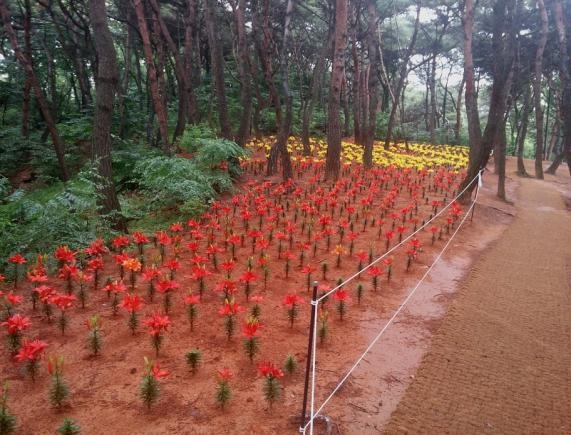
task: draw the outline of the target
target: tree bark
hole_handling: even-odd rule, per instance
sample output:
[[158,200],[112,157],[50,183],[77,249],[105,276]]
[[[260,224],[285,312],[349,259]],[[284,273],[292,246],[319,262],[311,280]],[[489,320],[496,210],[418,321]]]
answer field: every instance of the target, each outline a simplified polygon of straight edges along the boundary
[[431,61],[429,64],[429,69],[428,86],[430,98],[429,123],[429,132],[430,142],[433,147],[436,143],[437,110],[436,93],[436,53],[434,53]]
[[274,55],[269,17],[270,9],[270,0],[262,0],[263,4],[260,6],[258,0],[252,0],[252,7],[254,11],[253,24],[253,30],[255,38],[258,55],[266,84],[268,89],[270,104],[274,106],[277,126],[282,125],[282,116],[280,96],[276,85],[274,81],[274,71],[272,63],[272,58]]
[[370,69],[369,74],[368,88],[369,94],[369,100],[368,127],[365,133],[363,143],[364,147],[363,158],[363,165],[366,169],[370,169],[373,165],[373,160],[372,155],[376,129],[376,122],[378,106],[379,78],[380,72],[378,69],[379,61],[379,56],[377,44],[378,39],[377,30],[378,12],[375,0],[370,0],[367,4],[367,15],[368,17],[366,38]]
[[532,110],[529,85],[528,85],[526,90],[524,94],[524,98],[521,119],[521,124],[518,130],[517,145],[516,156],[517,154],[517,175],[526,177],[529,176],[525,168],[523,157],[524,147],[525,141],[527,134],[528,122],[531,110]]
[[187,87],[185,70],[183,60],[162,16],[157,0],[150,0],[151,6],[157,19],[161,34],[174,60],[174,68],[177,84],[177,92],[178,104],[177,121],[173,135],[172,142],[174,144],[178,138],[183,134],[186,123],[187,115]]
[[330,54],[333,43],[333,33],[330,28],[327,40],[322,47],[314,67],[311,82],[309,97],[308,101],[303,110],[302,119],[302,135],[303,153],[306,157],[311,153],[309,137],[310,133],[309,131],[315,104],[320,95],[324,79],[325,68],[328,55]]
[[184,64],[185,68],[186,80],[185,98],[187,99],[187,118],[188,122],[193,124],[199,122],[199,113],[194,88],[194,84],[193,80],[194,74],[194,50],[196,22],[196,0],[187,0],[187,13],[185,17]]
[[[413,34],[404,56],[403,56],[399,70],[399,74],[398,78],[397,87],[394,93],[395,98],[392,105],[387,126],[387,134],[385,140],[384,147],[385,151],[389,149],[391,140],[396,116],[397,112],[398,102],[407,76],[408,64],[416,43],[419,27],[420,11],[421,5],[419,1],[416,10],[416,16]],[[467,0],[467,3],[470,2],[473,0]]]
[[464,43],[464,68],[465,90],[465,102],[469,140],[469,161],[467,174],[460,187],[461,191],[466,189],[463,194],[461,200],[467,202],[470,198],[473,190],[477,184],[473,181],[481,169],[484,169],[488,161],[489,155],[489,150],[483,149],[481,141],[482,137],[479,117],[477,97],[475,85],[473,56],[472,51],[472,44],[474,21],[474,17],[473,0],[465,0],[464,7],[463,23]]
[[[29,73],[25,70],[25,80],[22,98],[22,125],[21,132],[24,139],[29,139],[30,129],[29,121],[30,115],[30,103],[31,97],[32,81]],[[24,20],[23,24],[24,32],[24,54],[27,59],[32,59],[31,30],[31,9],[30,0],[24,0]]]
[[347,29],[348,7],[347,0],[335,0],[335,14],[334,49],[332,71],[329,95],[328,108],[327,152],[326,153],[325,178],[329,180],[337,180],[340,174],[341,137],[340,106],[341,89],[343,77],[345,52],[347,35]]
[[361,64],[358,47],[357,49],[356,22],[353,28],[353,41],[351,50],[353,65],[353,80],[352,84],[353,100],[353,121],[354,137],[355,143],[360,144],[362,143],[361,125],[361,113],[360,88]]
[[[124,138],[126,134],[127,126],[127,115],[126,98],[128,94],[131,70],[132,60],[133,36],[133,32],[131,27],[128,23],[126,31],[126,36],[124,52],[124,64],[123,79],[119,91],[118,104],[119,126],[119,137]],[[131,10],[129,10],[128,17],[132,15]],[[130,21],[129,17],[126,21]]]
[[163,103],[163,97],[160,92],[159,87],[159,74],[154,62],[149,31],[146,20],[144,8],[141,0],[132,0],[134,8],[136,13],[138,26],[142,41],[143,49],[145,57],[147,69],[147,75],[154,111],[158,119],[160,140],[163,151],[168,155],[171,153],[168,137],[168,125],[166,109]]
[[240,81],[240,98],[242,109],[238,131],[236,135],[236,142],[241,146],[245,146],[250,136],[252,112],[252,93],[250,69],[250,59],[248,49],[245,21],[246,0],[239,0],[237,7],[234,7],[234,12],[237,40],[237,49],[238,55],[236,60],[237,64],[238,74]]
[[287,143],[291,127],[293,115],[293,96],[289,87],[289,51],[291,28],[291,20],[294,4],[294,0],[287,0],[286,11],[284,23],[284,30],[280,60],[282,79],[282,85],[286,107],[285,114],[279,127],[277,138],[275,143],[270,150],[270,158],[268,159],[267,174],[271,175],[277,171],[277,156],[281,157],[283,179],[286,180],[293,178],[293,171],[290,157],[287,148]]
[[9,40],[15,55],[18,61],[31,81],[31,85],[47,128],[52,139],[58,163],[61,181],[68,181],[69,175],[65,161],[65,146],[58,133],[54,119],[49,106],[37,77],[33,68],[31,58],[27,57],[20,47],[18,41],[17,36],[11,22],[11,15],[5,0],[0,0],[0,13],[3,23],[5,32]]
[[465,82],[465,77],[463,77],[459,87],[456,102],[456,122],[454,130],[454,136],[455,144],[460,144],[460,136],[462,121],[462,98]]
[[543,179],[543,169],[542,165],[543,159],[543,127],[544,121],[543,110],[541,104],[541,90],[543,70],[543,58],[545,47],[547,42],[548,20],[544,0],[537,0],[537,5],[540,18],[540,34],[537,48],[535,56],[534,69],[534,78],[533,82],[536,125],[535,169],[535,176],[539,179]]
[[111,131],[115,94],[119,79],[115,48],[112,36],[107,23],[105,2],[97,0],[89,0],[89,14],[93,30],[93,38],[98,60],[98,69],[96,79],[96,102],[93,123],[92,150],[92,159],[97,164],[99,174],[103,183],[100,189],[100,211],[103,216],[109,219],[114,229],[122,231],[127,230],[125,221],[121,215],[120,205],[116,194],[112,171],[111,148]]
[[[563,2],[560,0],[554,0],[555,16],[555,23],[557,32],[559,49],[559,64],[561,87],[563,91],[562,95],[560,111],[561,111],[561,127],[563,131],[563,152],[567,161],[568,169],[571,176],[571,82],[570,71],[571,67],[567,44],[567,32],[569,24],[565,19],[566,14],[563,8]],[[554,174],[556,167],[553,171]]]
[[221,43],[221,32],[215,28],[217,20],[215,11],[217,0],[204,0],[205,12],[205,22],[207,30],[208,41],[213,79],[218,109],[218,116],[221,136],[231,141],[232,137],[231,126],[229,118],[226,97],[224,77],[224,61]]

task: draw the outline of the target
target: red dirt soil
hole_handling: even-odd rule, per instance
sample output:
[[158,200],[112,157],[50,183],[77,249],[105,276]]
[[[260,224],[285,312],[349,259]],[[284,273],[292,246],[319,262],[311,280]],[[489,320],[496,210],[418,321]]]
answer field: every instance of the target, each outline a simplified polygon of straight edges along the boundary
[[[157,360],[171,375],[161,382],[161,396],[149,412],[138,397],[145,356],[155,358],[149,335],[143,325],[133,337],[127,327],[128,315],[124,310],[112,315],[109,299],[101,289],[90,294],[86,308],[74,307],[69,311],[69,324],[64,336],[58,331],[57,320],[49,324],[39,309],[33,312],[29,298],[32,283],[22,282],[16,292],[26,297],[18,311],[32,318],[32,327],[24,333],[26,337],[44,339],[48,344],[47,355],[65,357],[64,377],[71,389],[70,401],[61,409],[53,409],[48,399],[49,379],[44,362],[34,383],[11,358],[6,348],[2,348],[0,373],[10,386],[9,409],[17,416],[18,434],[52,434],[66,417],[73,417],[87,434],[120,433],[139,434],[206,433],[295,433],[299,427],[310,307],[305,275],[300,270],[297,243],[307,240],[307,231],[300,236],[303,215],[300,210],[295,227],[290,276],[285,278],[283,259],[278,259],[276,235],[268,250],[270,273],[266,290],[261,279],[253,284],[253,294],[263,296],[261,319],[260,352],[252,365],[243,351],[241,329],[246,313],[239,315],[237,332],[231,340],[226,339],[219,313],[221,298],[213,289],[223,276],[213,269],[211,259],[206,263],[213,275],[207,278],[206,289],[194,330],[190,331],[182,298],[189,289],[197,290],[197,284],[191,277],[190,252],[186,249],[190,232],[185,228],[180,257],[181,268],[175,276],[181,288],[175,293],[170,314],[173,325],[167,333]],[[329,301],[329,336],[318,347],[318,404],[328,395],[369,342],[373,331],[394,311],[410,288],[424,272],[447,239],[445,214],[435,223],[443,230],[442,239],[431,245],[432,234],[426,229],[418,234],[424,249],[406,272],[408,244],[395,251],[392,280],[382,275],[378,291],[373,291],[370,278],[366,273],[345,287],[352,297],[346,318],[340,322],[333,299]],[[450,197],[461,177],[444,170],[432,173],[405,172],[394,169],[379,169],[367,174],[354,167],[347,167],[338,189],[338,203],[330,226],[336,233],[341,204],[354,188],[355,195],[352,201],[360,216],[354,216],[356,237],[354,252],[373,250],[375,258],[385,252],[384,236],[378,237],[379,225],[371,226],[372,217],[379,219],[385,206],[383,233],[390,228],[394,216],[397,225],[401,209],[413,203],[413,195],[418,195],[418,224],[430,217],[432,201]],[[280,230],[285,221],[293,222],[296,205],[315,204],[316,199],[328,197],[331,187],[319,181],[321,166],[304,167],[305,178],[294,181],[302,191],[279,198],[274,189],[280,182],[276,179],[266,179],[258,175],[259,169],[249,168],[241,184],[241,193],[254,217],[250,223],[251,229],[258,226],[254,198],[261,198],[265,226],[275,199],[285,207],[287,197],[291,208],[280,218]],[[336,268],[336,255],[331,252],[340,241],[337,233],[327,250],[325,239],[319,240],[316,255],[307,249],[305,263],[315,265],[314,279],[331,289],[340,277],[346,278],[357,271],[358,259],[343,253],[340,266]],[[257,363],[268,360],[282,366],[287,354],[295,355],[299,363],[297,372],[280,380],[283,386],[281,399],[270,410],[261,393],[263,381],[256,368]],[[390,341],[410,346],[431,333],[417,330],[414,311],[399,321],[399,333]],[[218,406],[214,397],[217,370],[227,366],[235,375],[231,381],[232,399],[223,410]],[[96,313],[102,317],[104,345],[100,356],[89,356],[86,321]],[[305,299],[293,328],[289,328],[283,297],[295,291]],[[236,247],[237,264],[232,276],[236,280],[245,271],[248,257],[252,256],[252,241],[246,236],[245,247]],[[202,363],[196,374],[192,375],[185,363],[184,353],[198,346],[203,353]],[[366,396],[369,385],[342,390],[336,400],[343,409],[352,404],[346,397]],[[154,302],[147,301],[139,318],[161,310],[161,295],[156,294]],[[230,213],[229,224],[237,235],[245,232],[238,208],[236,218]],[[107,255],[103,277],[118,278],[118,268]],[[355,292],[358,281],[366,287],[363,302],[358,306]],[[361,199],[373,199],[365,227]],[[454,248],[471,243],[479,250],[482,244],[469,237],[459,239]],[[158,251],[148,246],[145,252],[147,265],[157,259]],[[243,293],[243,284],[238,283],[237,302],[251,308]],[[138,277],[135,293],[145,295],[148,284]],[[50,284],[64,292],[65,285],[51,272]],[[224,247],[224,230],[214,231],[215,242]],[[366,370],[348,384],[368,379],[374,371]],[[479,216],[471,228],[463,230],[480,236]],[[321,205],[321,211],[315,214],[316,219],[331,212],[331,205]],[[430,307],[436,317],[444,315],[444,305]],[[254,271],[261,278],[262,273],[256,262],[260,252],[257,248],[254,257]],[[381,376],[385,385],[394,385],[390,372]],[[391,207],[386,200],[390,191],[396,192],[396,201]],[[452,290],[441,289],[439,299],[447,301]],[[230,257],[229,250],[218,255],[218,264]],[[404,358],[412,368],[418,359],[416,355]],[[327,277],[323,280],[320,264],[328,263]],[[405,237],[411,233],[412,226],[407,216]],[[167,260],[173,257],[173,246],[167,246]],[[202,239],[200,252],[203,256],[207,244]],[[342,245],[348,251],[347,230]],[[315,235],[321,225],[316,221],[313,227]],[[466,245],[459,251],[469,258]],[[255,190],[264,181],[268,187]],[[427,199],[421,199],[424,186]],[[222,202],[232,208],[229,199]],[[460,260],[461,269],[468,264]],[[346,207],[341,216],[347,218]],[[396,244],[397,234],[390,245]],[[356,405],[366,409],[368,404]]]

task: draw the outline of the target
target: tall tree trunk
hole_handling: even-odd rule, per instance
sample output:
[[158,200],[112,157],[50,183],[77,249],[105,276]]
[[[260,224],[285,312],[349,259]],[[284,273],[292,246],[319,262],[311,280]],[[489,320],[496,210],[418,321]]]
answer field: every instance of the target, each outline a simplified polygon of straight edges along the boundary
[[161,14],[160,8],[157,0],[150,0],[150,3],[156,17],[161,34],[174,60],[174,69],[177,85],[178,108],[177,115],[177,121],[173,135],[172,141],[173,145],[179,137],[183,134],[186,123],[187,115],[187,102],[186,93],[187,87],[185,70],[183,60],[176,45]]
[[555,175],[558,168],[562,162],[566,159],[566,155],[564,150],[562,150],[562,151],[558,153],[553,161],[549,167],[545,172],[545,173],[553,175]]
[[[507,96],[511,83],[513,72],[516,31],[514,21],[515,0],[497,1],[493,7],[493,54],[495,61],[493,68],[493,80],[488,119],[483,137],[481,133],[477,108],[477,99],[474,83],[474,74],[471,43],[473,28],[473,4],[471,0],[465,1],[464,26],[465,55],[466,103],[470,141],[469,165],[466,177],[461,184],[460,189],[467,189],[460,200],[468,201],[472,191],[476,185],[473,181],[480,170],[484,168],[488,162],[491,151],[495,143],[505,143],[505,118]],[[504,176],[503,163],[499,162],[500,178]],[[505,192],[499,187],[498,196],[505,198]],[[505,151],[502,146],[498,151],[502,154],[501,158],[505,158]]]
[[237,39],[237,49],[238,55],[236,60],[240,84],[240,98],[242,109],[238,131],[236,135],[236,141],[240,146],[244,146],[248,140],[250,136],[252,112],[252,93],[250,69],[250,59],[248,50],[245,20],[246,0],[239,0],[237,7],[234,7],[234,11]]
[[[385,151],[389,149],[392,137],[399,99],[406,80],[408,69],[408,64],[416,43],[419,26],[421,4],[418,2],[416,10],[416,16],[413,34],[404,56],[403,56],[399,70],[399,74],[398,78],[397,87],[394,93],[395,97],[391,109],[387,126],[387,134],[385,140],[384,147]],[[467,0],[467,2],[471,2],[471,0]]]
[[164,105],[164,101],[159,88],[159,73],[154,62],[149,31],[146,20],[144,8],[141,0],[132,0],[134,8],[136,13],[138,26],[142,41],[143,49],[145,57],[147,69],[147,75],[154,111],[158,120],[161,145],[162,149],[168,156],[171,152],[168,136],[168,125],[166,108]]
[[[567,32],[569,28],[569,22],[565,20],[565,14],[563,2],[560,0],[554,0],[555,16],[555,23],[557,31],[560,56],[559,65],[562,94],[561,105],[560,109],[561,113],[561,125],[563,132],[563,152],[567,161],[568,169],[571,176],[571,82],[570,71],[571,67],[567,44]],[[556,166],[553,171],[555,174]]]
[[524,97],[521,119],[521,124],[518,130],[517,145],[516,156],[517,154],[517,174],[521,176],[527,177],[528,175],[524,165],[523,156],[525,140],[527,135],[528,122],[531,110],[532,110],[531,99],[531,92],[528,85],[525,90]]
[[348,7],[347,0],[335,0],[334,43],[334,47],[332,71],[329,95],[328,108],[327,150],[326,155],[325,174],[325,178],[329,180],[337,180],[339,176],[340,172],[341,138],[340,107],[341,88],[342,84],[344,67],[344,60],[347,36],[347,29]]
[[362,51],[361,71],[359,82],[359,99],[360,105],[359,109],[360,129],[360,137],[358,143],[363,145],[365,136],[368,129],[369,98],[368,91],[368,86],[370,66],[364,59],[364,54]]
[[360,110],[361,106],[360,95],[360,88],[361,64],[358,47],[357,49],[356,25],[354,25],[353,37],[353,41],[351,50],[353,65],[353,81],[352,85],[353,97],[353,119],[354,139],[356,144],[362,144],[361,123],[361,119]]
[[[21,132],[24,139],[29,139],[30,129],[29,121],[30,115],[30,103],[31,97],[32,81],[29,73],[25,71],[25,80],[22,98],[22,123]],[[24,0],[24,21],[23,25],[24,31],[24,56],[29,59],[32,59],[31,30],[31,9],[30,0]]]
[[436,93],[436,53],[434,53],[431,60],[429,68],[429,87],[430,102],[429,121],[429,128],[430,142],[433,147],[436,143],[437,110]]
[[367,169],[373,167],[373,148],[375,136],[378,105],[379,79],[380,71],[378,70],[379,60],[379,54],[377,44],[379,39],[377,33],[378,12],[375,0],[370,0],[367,4],[367,15],[368,17],[366,38],[370,69],[368,85],[369,91],[369,102],[368,125],[364,138],[363,166]]
[[474,74],[474,67],[472,49],[474,18],[473,0],[465,0],[464,7],[463,22],[464,44],[464,66],[465,92],[465,103],[467,119],[469,142],[469,161],[467,174],[460,187],[460,191],[466,189],[462,197],[462,201],[468,201],[476,184],[472,182],[480,170],[486,167],[489,156],[489,150],[483,149],[481,141],[482,137],[478,110],[478,106]]
[[[127,126],[127,115],[126,98],[128,94],[131,70],[132,60],[133,36],[133,31],[131,26],[127,24],[124,54],[124,63],[123,80],[119,88],[118,104],[119,126],[119,137],[124,138],[126,134]],[[129,18],[132,14],[131,10],[129,10],[128,14]],[[132,22],[128,17],[127,22]]]
[[556,114],[551,131],[550,138],[548,142],[547,151],[545,156],[546,160],[550,160],[553,156],[554,150],[559,138],[561,129],[560,122],[560,115]]
[[543,159],[543,126],[544,122],[543,115],[543,110],[541,106],[541,92],[543,69],[543,55],[547,41],[548,21],[544,0],[537,0],[537,5],[540,18],[540,34],[537,48],[535,56],[534,69],[534,79],[533,83],[534,93],[534,98],[536,125],[535,169],[535,176],[539,179],[543,179],[543,169],[542,165]]
[[344,70],[342,83],[341,102],[343,113],[343,121],[342,136],[347,137],[351,135],[351,114],[349,97],[348,92],[349,92],[348,85],[348,81],[347,76]]
[[65,146],[58,133],[55,122],[48,103],[33,68],[31,58],[28,58],[21,49],[18,42],[17,36],[11,22],[11,15],[5,0],[0,0],[0,13],[3,23],[5,32],[9,40],[15,55],[18,61],[31,81],[31,85],[47,128],[52,139],[59,167],[59,176],[64,181],[69,180],[69,175],[65,161]]
[[199,122],[199,116],[196,98],[194,91],[193,73],[194,69],[194,50],[196,22],[196,4],[197,0],[187,0],[187,13],[185,17],[184,68],[185,66],[186,82],[185,97],[187,100],[187,116],[188,122],[193,124]]
[[321,49],[313,70],[310,91],[308,101],[303,110],[302,119],[302,135],[303,153],[306,157],[311,154],[309,137],[310,135],[310,126],[314,109],[316,102],[319,97],[323,83],[327,58],[331,50],[333,43],[333,33],[329,28],[329,35]]
[[269,16],[270,12],[270,0],[260,0],[264,3],[260,6],[258,0],[252,0],[252,8],[254,12],[253,21],[253,29],[259,58],[261,67],[268,90],[270,102],[270,106],[274,105],[277,126],[282,125],[282,116],[280,96],[276,85],[274,81],[274,71],[272,63],[272,58],[274,55],[274,50],[272,50],[272,39]]
[[205,0],[204,4],[205,8],[205,21],[207,32],[210,55],[211,66],[218,109],[218,115],[220,127],[221,136],[227,139],[232,139],[231,126],[228,113],[224,77],[224,61],[221,43],[221,32],[216,29],[216,0]]
[[121,209],[116,193],[113,179],[111,155],[111,131],[115,94],[119,79],[115,48],[112,36],[107,23],[105,2],[97,0],[89,0],[89,15],[93,30],[93,39],[98,60],[98,69],[95,82],[96,88],[96,102],[93,123],[92,150],[92,159],[97,164],[99,174],[103,184],[100,189],[101,198],[100,199],[101,213],[110,220],[115,230],[126,231],[126,223],[120,213]]
[[462,122],[462,99],[463,91],[465,83],[465,77],[463,76],[462,80],[459,87],[456,102],[456,122],[454,130],[454,138],[455,144],[460,144],[460,137]]
[[284,25],[284,31],[282,43],[282,48],[280,56],[280,66],[282,77],[282,85],[286,107],[285,114],[280,125],[276,141],[270,151],[270,158],[268,159],[267,174],[270,175],[276,172],[277,166],[277,156],[281,157],[283,179],[286,180],[293,178],[293,171],[289,154],[287,148],[287,143],[291,127],[293,115],[293,96],[289,86],[289,60],[290,52],[289,47],[290,43],[291,21],[294,4],[294,0],[287,0],[286,11]]

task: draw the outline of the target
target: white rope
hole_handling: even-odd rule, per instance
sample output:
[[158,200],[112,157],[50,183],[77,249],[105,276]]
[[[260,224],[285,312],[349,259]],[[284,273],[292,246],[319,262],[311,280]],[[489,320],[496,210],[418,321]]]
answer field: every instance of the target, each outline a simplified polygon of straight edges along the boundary
[[478,187],[481,187],[481,171],[479,171],[477,175],[469,182],[465,188],[450,201],[445,206],[423,225],[385,253],[351,276],[340,284],[318,298],[319,303],[320,302],[357,277],[371,267],[386,257],[400,247],[426,227],[448,209],[472,184],[478,178]]
[[[316,369],[316,351],[317,329],[317,320],[318,314],[319,300],[315,300],[315,312],[313,328],[313,338],[312,361],[312,374],[311,391],[310,422],[310,434],[313,435],[314,416],[315,402],[315,391]],[[304,428],[304,434],[305,432],[305,426]],[[301,423],[304,424],[304,422]]]
[[404,308],[444,253],[470,214],[476,203],[482,182],[481,170],[476,177],[467,185],[470,186],[475,179],[478,178],[478,183],[475,196],[473,202],[466,212],[460,223],[431,265],[414,288],[410,291],[408,295],[385,325],[350,369],[330,394],[324,401],[322,405],[314,413],[315,377],[315,356],[316,352],[315,329],[314,330],[314,338],[312,356],[312,395],[310,421],[301,429],[304,434],[308,426],[310,427],[310,435],[313,435],[313,421],[333,397],[360,363],[389,327]]

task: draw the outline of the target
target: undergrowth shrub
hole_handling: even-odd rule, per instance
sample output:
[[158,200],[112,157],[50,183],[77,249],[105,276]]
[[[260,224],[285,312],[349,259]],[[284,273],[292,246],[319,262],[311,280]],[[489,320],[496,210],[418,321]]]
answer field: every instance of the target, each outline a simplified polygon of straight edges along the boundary
[[7,257],[16,252],[21,252],[33,257],[35,253],[52,251],[57,245],[68,244],[73,250],[87,245],[99,234],[110,233],[109,225],[97,214],[97,175],[94,169],[89,167],[83,170],[66,184],[60,183],[28,193],[18,190],[11,194],[0,207],[0,234],[4,234],[0,247],[0,270],[5,266]]
[[197,151],[200,145],[200,141],[203,139],[215,139],[216,135],[214,131],[206,124],[200,123],[202,124],[193,124],[186,127],[184,132],[181,138],[179,143],[179,147],[185,151],[191,153],[193,153]]

